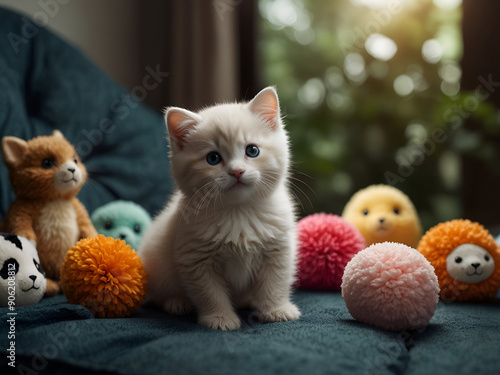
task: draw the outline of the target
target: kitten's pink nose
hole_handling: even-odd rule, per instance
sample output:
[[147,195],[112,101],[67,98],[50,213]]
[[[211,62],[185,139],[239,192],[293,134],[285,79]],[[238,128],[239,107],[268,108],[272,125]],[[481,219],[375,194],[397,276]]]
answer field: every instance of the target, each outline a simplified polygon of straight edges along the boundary
[[233,170],[235,171],[231,171],[229,174],[237,178],[238,179],[242,176],[245,171],[243,170]]

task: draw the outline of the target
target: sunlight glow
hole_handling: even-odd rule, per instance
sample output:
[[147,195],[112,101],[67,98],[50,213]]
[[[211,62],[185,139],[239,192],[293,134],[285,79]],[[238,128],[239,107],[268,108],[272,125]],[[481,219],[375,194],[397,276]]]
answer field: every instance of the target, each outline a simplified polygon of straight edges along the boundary
[[385,9],[391,7],[396,7],[400,8],[402,6],[406,5],[406,3],[409,3],[413,0],[350,0],[351,3],[356,6],[365,6],[375,10]]
[[434,4],[439,8],[443,9],[444,10],[450,10],[455,8],[461,5],[462,1],[463,0],[433,0]]
[[380,60],[384,61],[388,61],[393,58],[396,53],[398,49],[396,43],[391,39],[381,34],[374,33],[367,38],[365,42],[365,47],[368,53],[374,57]]

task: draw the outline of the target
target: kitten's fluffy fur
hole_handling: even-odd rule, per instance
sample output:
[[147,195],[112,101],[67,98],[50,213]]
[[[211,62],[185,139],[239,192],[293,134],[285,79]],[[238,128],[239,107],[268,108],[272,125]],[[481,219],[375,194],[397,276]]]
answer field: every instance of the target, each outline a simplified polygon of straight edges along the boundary
[[[234,309],[247,306],[254,308],[262,321],[271,322],[299,319],[300,312],[290,300],[290,291],[295,272],[296,244],[294,203],[287,188],[289,157],[288,138],[280,117],[278,98],[274,88],[263,89],[250,103],[217,105],[196,113],[177,108],[169,108],[165,115],[170,140],[172,172],[178,188],[168,204],[151,225],[140,246],[140,253],[148,275],[149,299],[171,314],[184,314],[196,309],[200,324],[215,329],[230,330],[240,328],[240,321]],[[208,164],[207,156],[216,151],[221,158],[217,165]],[[256,145],[260,152],[255,158],[245,153],[249,145]]]

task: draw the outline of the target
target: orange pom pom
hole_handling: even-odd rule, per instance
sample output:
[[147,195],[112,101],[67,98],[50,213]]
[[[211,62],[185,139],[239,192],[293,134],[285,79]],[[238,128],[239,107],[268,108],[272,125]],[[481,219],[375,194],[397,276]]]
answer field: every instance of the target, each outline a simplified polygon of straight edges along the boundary
[[144,301],[146,296],[147,277],[140,258],[125,241],[99,235],[98,237],[82,239],[67,252],[61,269],[60,278],[61,287],[68,301],[73,304],[79,304],[89,309],[97,318],[121,318],[130,316],[137,311]]

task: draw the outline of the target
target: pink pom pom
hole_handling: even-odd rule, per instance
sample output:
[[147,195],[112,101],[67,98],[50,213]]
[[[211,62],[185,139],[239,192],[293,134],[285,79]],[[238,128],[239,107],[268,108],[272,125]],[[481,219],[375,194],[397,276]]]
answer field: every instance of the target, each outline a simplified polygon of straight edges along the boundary
[[439,284],[432,265],[425,257],[416,250],[403,244],[388,242],[374,244],[357,254],[346,266],[342,284],[342,296],[351,315],[358,321],[385,329],[395,331],[414,330],[426,326],[436,310],[439,297]]
[[299,221],[297,225],[299,243],[298,264],[298,287],[322,290],[340,290],[341,281],[345,266],[354,255],[366,246],[365,240],[356,227],[348,223],[340,217],[332,214],[318,213],[306,217]]

